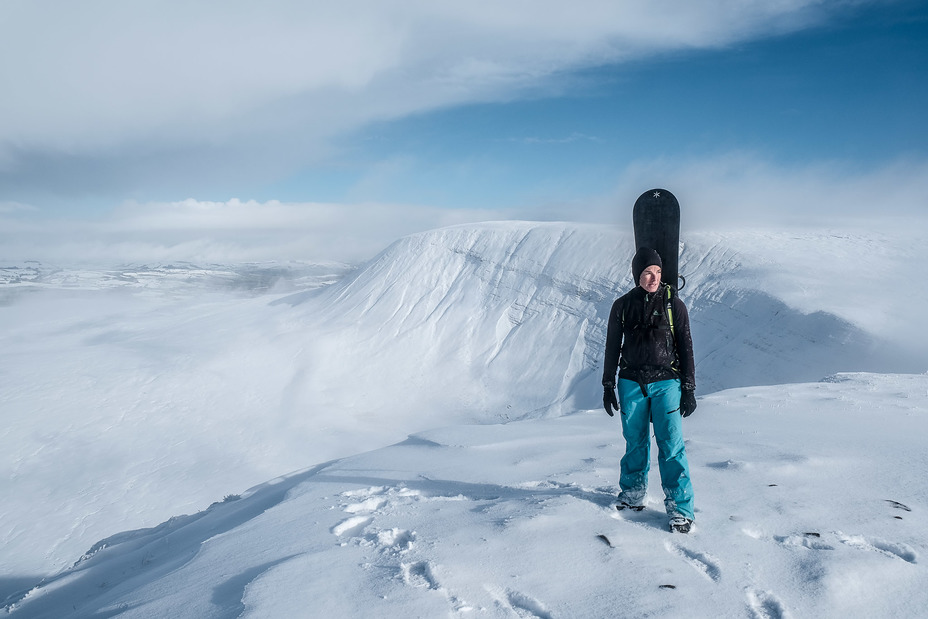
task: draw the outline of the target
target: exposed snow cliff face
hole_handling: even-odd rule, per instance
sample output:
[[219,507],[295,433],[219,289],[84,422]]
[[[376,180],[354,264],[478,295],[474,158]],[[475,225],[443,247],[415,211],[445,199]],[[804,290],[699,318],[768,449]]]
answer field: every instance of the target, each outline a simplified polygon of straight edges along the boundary
[[603,351],[605,317],[614,297],[614,281],[622,279],[625,268],[610,264],[609,256],[615,248],[615,237],[591,227],[560,224],[503,223],[449,228],[401,239],[352,277],[304,300],[322,327],[327,362],[316,365],[322,384],[343,384],[346,375],[356,384],[359,400],[393,409],[406,403],[415,410],[435,409],[437,415],[460,414],[486,421],[561,411],[562,406],[592,388],[594,399],[600,389],[594,374]]

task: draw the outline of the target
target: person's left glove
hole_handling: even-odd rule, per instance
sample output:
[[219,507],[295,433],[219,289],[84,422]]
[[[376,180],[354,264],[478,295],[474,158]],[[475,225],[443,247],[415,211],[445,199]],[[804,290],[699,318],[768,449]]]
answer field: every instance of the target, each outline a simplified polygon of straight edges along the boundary
[[619,411],[619,404],[616,397],[614,385],[604,385],[604,391],[603,402],[604,408],[610,417],[614,416],[614,411]]
[[682,389],[680,409],[683,418],[690,416],[695,411],[697,404],[694,390],[690,389]]

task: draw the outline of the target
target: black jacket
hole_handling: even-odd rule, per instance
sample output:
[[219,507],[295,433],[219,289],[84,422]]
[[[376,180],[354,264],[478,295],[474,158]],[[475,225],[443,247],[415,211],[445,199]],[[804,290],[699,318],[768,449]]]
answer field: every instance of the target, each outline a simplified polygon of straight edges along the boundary
[[647,384],[663,380],[679,378],[683,389],[695,389],[695,368],[692,341],[687,309],[682,301],[674,293],[671,299],[672,331],[666,310],[668,285],[664,284],[654,293],[649,295],[640,285],[615,301],[609,316],[605,353],[605,364],[602,382],[604,386],[615,386],[617,368],[621,377],[643,384]]

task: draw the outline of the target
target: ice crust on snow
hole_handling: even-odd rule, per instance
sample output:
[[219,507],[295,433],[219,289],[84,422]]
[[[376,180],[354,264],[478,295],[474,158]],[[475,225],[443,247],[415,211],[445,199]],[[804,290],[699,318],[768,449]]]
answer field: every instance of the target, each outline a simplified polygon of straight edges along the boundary
[[[928,363],[907,323],[910,307],[925,305],[925,291],[905,288],[906,265],[928,251],[899,234],[776,231],[685,234],[681,265],[696,344],[700,405],[685,427],[699,509],[693,537],[669,538],[655,477],[649,510],[624,516],[611,509],[622,443],[617,422],[597,412],[605,318],[613,299],[630,286],[631,235],[592,226],[505,222],[444,229],[403,238],[367,264],[324,280],[231,293],[211,279],[183,283],[166,269],[151,285],[86,272],[0,283],[0,316],[10,328],[0,335],[0,403],[5,413],[3,466],[11,472],[9,499],[1,512],[5,599],[12,616],[355,616],[362,614],[533,616],[675,615],[712,598],[714,616],[840,616],[868,610],[910,616],[928,601],[921,589],[926,538],[916,527],[928,503],[917,471],[923,470]],[[875,291],[905,289],[907,303]],[[253,484],[238,500],[214,501]]]

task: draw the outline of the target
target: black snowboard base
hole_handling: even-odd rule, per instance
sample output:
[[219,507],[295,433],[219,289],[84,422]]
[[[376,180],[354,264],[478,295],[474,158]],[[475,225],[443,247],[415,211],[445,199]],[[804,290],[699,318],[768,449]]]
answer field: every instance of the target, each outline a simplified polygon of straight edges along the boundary
[[667,189],[655,188],[645,192],[636,200],[633,210],[633,220],[636,251],[643,247],[654,249],[660,255],[662,262],[662,281],[677,290],[683,287],[678,283],[679,275],[680,206],[675,196]]

